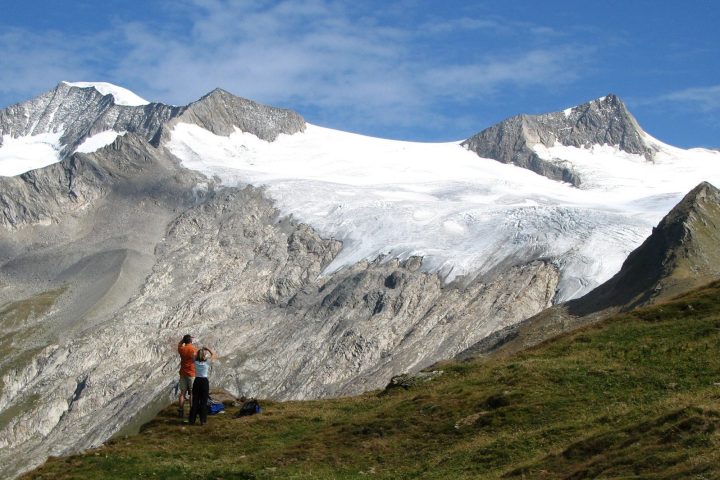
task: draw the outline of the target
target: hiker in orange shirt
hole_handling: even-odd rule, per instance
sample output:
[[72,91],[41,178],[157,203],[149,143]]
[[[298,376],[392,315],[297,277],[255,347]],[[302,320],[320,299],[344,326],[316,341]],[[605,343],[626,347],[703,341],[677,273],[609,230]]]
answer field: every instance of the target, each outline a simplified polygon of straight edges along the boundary
[[178,414],[181,418],[184,417],[185,392],[189,392],[190,398],[190,403],[192,406],[192,392],[193,382],[196,375],[194,361],[198,349],[192,343],[193,337],[187,333],[178,344],[178,352],[181,359],[179,375],[180,375],[179,386],[179,401]]

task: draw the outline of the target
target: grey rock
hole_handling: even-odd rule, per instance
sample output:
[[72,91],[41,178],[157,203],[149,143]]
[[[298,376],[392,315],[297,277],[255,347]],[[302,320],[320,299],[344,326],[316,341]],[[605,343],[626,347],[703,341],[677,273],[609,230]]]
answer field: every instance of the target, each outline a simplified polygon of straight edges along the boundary
[[[18,408],[19,414],[2,427],[0,458],[8,473],[23,470],[50,455],[65,454],[97,445],[113,435],[157,397],[167,397],[177,377],[176,341],[186,332],[193,331],[201,343],[213,345],[222,356],[211,372],[211,384],[237,395],[291,399],[345,395],[382,387],[398,372],[413,372],[462,350],[495,329],[518,321],[550,304],[558,278],[556,269],[545,261],[519,265],[491,278],[479,279],[466,287],[445,286],[439,277],[417,270],[417,260],[363,263],[324,278],[320,273],[342,247],[338,241],[322,239],[307,226],[278,218],[278,213],[260,190],[249,187],[242,190],[230,188],[208,193],[197,205],[183,211],[170,222],[154,250],[153,268],[125,302],[85,331],[72,324],[73,336],[52,339],[24,363],[3,369],[4,388],[0,396],[0,409]],[[39,319],[35,325],[47,325],[51,318]],[[76,322],[85,322],[84,314],[76,317]],[[61,229],[62,223],[44,228]]]
[[385,392],[398,388],[409,389],[427,382],[444,374],[444,371],[440,370],[434,370],[430,371],[421,371],[414,374],[402,374],[391,378],[389,384],[385,387]]
[[279,134],[292,134],[304,131],[306,125],[304,119],[294,111],[267,106],[242,98],[233,95],[221,89],[216,89],[197,101],[192,103],[185,108],[175,121],[171,122],[166,129],[167,132],[178,122],[195,124],[217,135],[227,136],[234,132],[236,127],[241,131],[251,133],[259,138],[270,142],[275,140]]
[[558,162],[553,162],[540,158],[532,149],[533,145],[540,144],[550,147],[557,143],[568,146],[581,147],[589,147],[595,144],[617,146],[626,152],[645,156],[648,160],[652,160],[654,151],[644,140],[642,130],[635,119],[616,95],[610,95],[572,108],[569,113],[557,112],[539,115],[528,115],[524,114],[512,117],[482,131],[466,140],[462,145],[482,157],[494,159],[504,163],[511,163],[531,170],[552,179],[567,182],[579,187],[582,182],[580,176],[568,165]]
[[644,242],[628,256],[621,269],[616,275],[581,298],[553,306],[524,320],[493,332],[459,355],[459,360],[488,355],[506,355],[521,351],[562,334],[599,321],[614,313],[664,301],[720,278],[720,190],[707,182],[702,182],[687,194],[663,219]]
[[60,142],[65,146],[61,153],[63,158],[69,157],[86,138],[106,130],[114,130],[118,132],[130,132],[143,137],[149,141],[157,138],[162,125],[170,119],[180,114],[184,108],[154,103],[141,106],[131,106],[115,105],[113,95],[103,95],[91,87],[81,88],[60,83],[55,88],[32,99],[0,110],[0,135],[9,135],[16,137],[63,131]]

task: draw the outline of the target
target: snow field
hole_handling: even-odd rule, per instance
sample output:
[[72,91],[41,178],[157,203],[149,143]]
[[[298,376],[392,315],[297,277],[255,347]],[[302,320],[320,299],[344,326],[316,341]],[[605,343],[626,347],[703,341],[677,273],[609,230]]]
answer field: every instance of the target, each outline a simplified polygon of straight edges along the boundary
[[58,153],[62,147],[60,140],[63,132],[52,132],[37,135],[14,138],[10,135],[3,135],[0,147],[0,176],[16,176],[31,170],[41,168],[59,162],[59,157]]
[[139,106],[151,103],[131,91],[113,84],[105,82],[71,82],[63,81],[65,85],[81,88],[94,88],[103,95],[113,95],[115,105],[132,106]]
[[427,144],[377,139],[309,125],[304,133],[281,136],[272,144],[240,131],[223,138],[192,124],[177,124],[167,146],[189,168],[220,177],[226,185],[263,184],[283,214],[290,214],[328,236],[344,241],[344,248],[325,274],[362,260],[372,260],[381,255],[403,259],[413,255],[423,256],[426,269],[440,273],[449,282],[461,276],[476,277],[505,261],[522,262],[540,258],[551,259],[560,267],[562,276],[556,300],[561,301],[582,295],[617,272],[627,255],[649,235],[653,226],[693,187],[705,176],[700,165],[685,165],[685,160],[673,157],[662,160],[670,165],[678,163],[689,172],[679,178],[671,168],[662,168],[608,146],[580,152],[557,150],[557,156],[563,155],[589,178],[582,190],[548,179],[521,168],[478,157],[455,143]]
[[117,132],[113,130],[107,130],[86,138],[76,149],[76,152],[87,153],[91,153],[113,143],[118,136],[122,136],[126,134],[126,132]]

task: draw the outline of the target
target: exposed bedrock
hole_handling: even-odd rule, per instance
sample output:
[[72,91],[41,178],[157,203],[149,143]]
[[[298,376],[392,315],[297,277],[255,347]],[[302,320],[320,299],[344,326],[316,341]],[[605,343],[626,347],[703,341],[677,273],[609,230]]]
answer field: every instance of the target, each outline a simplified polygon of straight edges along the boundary
[[169,394],[176,379],[178,362],[175,347],[182,333],[193,332],[200,343],[213,345],[223,356],[212,372],[212,382],[233,392],[282,399],[319,397],[349,394],[384,386],[392,375],[420,368],[461,351],[494,330],[521,320],[550,305],[559,278],[555,266],[543,260],[514,266],[490,278],[479,279],[464,287],[443,284],[437,276],[420,271],[420,258],[361,263],[324,278],[320,274],[341,248],[340,242],[320,238],[310,227],[282,218],[260,190],[249,187],[242,190],[230,188],[208,193],[197,205],[180,213],[169,225],[154,251],[155,263],[136,294],[113,315],[71,338],[56,341],[3,372],[0,410],[17,412],[0,424],[0,460],[11,473],[35,465],[47,456],[80,450],[105,441],[152,400]]
[[540,158],[533,150],[534,145],[541,144],[549,148],[557,143],[562,145],[588,148],[594,145],[608,145],[617,146],[623,151],[644,156],[651,161],[654,152],[644,139],[643,132],[635,119],[617,96],[610,94],[605,97],[574,107],[565,111],[536,115],[523,114],[511,117],[478,133],[461,144],[481,157],[494,159],[503,163],[511,163],[531,170],[552,179],[563,181],[579,186],[583,181],[567,162],[552,161]]
[[159,146],[164,133],[174,125],[173,120],[196,124],[218,135],[228,135],[236,129],[253,134],[264,140],[273,141],[279,134],[292,134],[305,130],[305,120],[294,111],[267,106],[236,96],[218,88],[188,106],[173,106],[156,103],[138,106],[117,105],[112,95],[104,95],[92,87],[81,88],[61,82],[55,88],[32,99],[0,110],[0,147],[3,143],[3,135],[9,135],[14,138],[49,133],[59,133],[62,147],[58,154],[60,159],[68,158],[85,139],[103,131],[129,132],[144,138],[155,146]]

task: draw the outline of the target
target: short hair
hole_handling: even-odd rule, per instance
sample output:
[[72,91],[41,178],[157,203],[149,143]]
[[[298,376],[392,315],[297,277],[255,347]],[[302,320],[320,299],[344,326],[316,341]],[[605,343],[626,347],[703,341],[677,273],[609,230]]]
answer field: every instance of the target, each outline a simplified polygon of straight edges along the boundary
[[189,334],[185,334],[182,339],[182,343],[184,343],[188,344],[192,343],[192,339],[193,337]]

